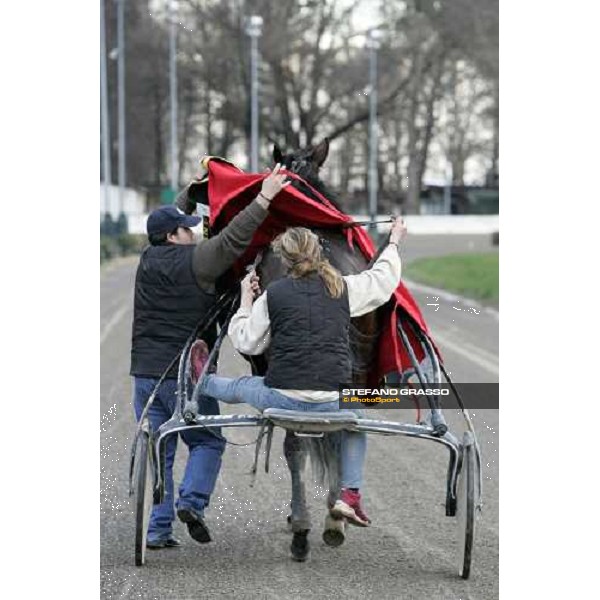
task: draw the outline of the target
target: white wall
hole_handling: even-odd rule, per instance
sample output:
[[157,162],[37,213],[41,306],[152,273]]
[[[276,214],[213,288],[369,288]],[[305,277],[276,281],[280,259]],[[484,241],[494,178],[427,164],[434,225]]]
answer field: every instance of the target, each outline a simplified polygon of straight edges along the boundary
[[[441,234],[489,234],[499,231],[499,215],[407,215],[405,219],[410,235]],[[360,221],[368,220],[368,215],[352,215],[355,220]],[[383,233],[389,229],[389,224],[380,224],[377,229]],[[385,219],[387,215],[380,215],[377,219]]]
[[[145,226],[147,216],[146,209],[146,195],[138,190],[125,187],[123,195],[123,212],[127,215],[129,233],[146,233]],[[119,193],[119,187],[114,185],[108,186],[108,198],[105,192],[105,186],[100,183],[100,217],[102,218],[106,213],[110,213],[113,219],[117,220],[120,214]]]
[[130,215],[128,218],[128,232],[131,234],[142,234],[146,235],[146,223],[148,215],[149,214],[145,213],[140,215]]
[[[144,214],[146,211],[146,195],[140,191],[130,188],[125,188],[123,194],[123,211],[127,216]],[[105,193],[105,186],[100,183],[100,213],[103,214],[109,212],[114,219],[118,219],[120,211],[119,200],[119,187],[114,185],[108,186],[108,199]]]

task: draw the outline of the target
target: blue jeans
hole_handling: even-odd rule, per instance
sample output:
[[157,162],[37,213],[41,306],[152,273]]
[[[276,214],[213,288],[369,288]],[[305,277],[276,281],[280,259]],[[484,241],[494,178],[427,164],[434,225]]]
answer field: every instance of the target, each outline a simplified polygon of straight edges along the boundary
[[[191,508],[201,515],[208,504],[221,467],[221,458],[225,445],[225,440],[206,431],[193,430],[181,433],[184,443],[188,446],[189,454],[183,479],[179,488],[179,497],[176,508]],[[177,435],[173,434],[167,437],[165,467],[165,494],[163,503],[154,506],[151,514],[148,531],[148,541],[153,542],[168,539],[172,534],[172,523],[175,517],[174,498],[173,466],[177,444]],[[177,379],[166,379],[160,387],[153,403],[148,412],[148,416],[152,431],[156,432],[161,425],[171,418],[176,406]],[[134,387],[133,398],[135,414],[138,421],[145,406],[154,388],[158,382],[158,378],[150,378],[134,377]],[[199,402],[200,414],[219,414],[218,401],[203,395]],[[216,427],[213,431],[220,436],[220,431]]]
[[[267,408],[277,408],[291,410],[313,412],[327,412],[340,410],[338,400],[320,403],[305,402],[287,396],[265,385],[263,377],[245,376],[233,379],[208,374],[202,385],[203,394],[216,398],[221,401],[229,404],[246,403],[262,411]],[[363,469],[366,453],[366,434],[362,432],[356,432],[342,431],[341,458],[341,486],[348,488],[362,488]],[[364,410],[352,410],[360,417],[364,417]]]

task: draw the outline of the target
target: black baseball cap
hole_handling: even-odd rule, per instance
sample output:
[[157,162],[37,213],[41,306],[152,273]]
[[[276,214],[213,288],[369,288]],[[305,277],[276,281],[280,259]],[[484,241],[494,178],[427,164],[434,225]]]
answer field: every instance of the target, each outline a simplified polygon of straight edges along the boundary
[[175,206],[170,205],[161,207],[153,211],[149,216],[147,220],[147,231],[148,235],[165,233],[169,233],[179,227],[185,227],[189,228],[197,226],[200,222],[202,218],[195,216],[187,215],[182,212]]

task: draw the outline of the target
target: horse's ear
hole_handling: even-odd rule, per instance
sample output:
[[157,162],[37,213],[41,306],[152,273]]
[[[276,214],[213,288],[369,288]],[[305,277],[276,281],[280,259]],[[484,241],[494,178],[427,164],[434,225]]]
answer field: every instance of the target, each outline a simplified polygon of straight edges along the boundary
[[280,148],[277,144],[275,144],[273,150],[273,157],[275,164],[281,164],[283,161],[283,154]]
[[314,163],[319,167],[324,163],[328,155],[329,149],[329,140],[326,136],[314,149],[312,155]]

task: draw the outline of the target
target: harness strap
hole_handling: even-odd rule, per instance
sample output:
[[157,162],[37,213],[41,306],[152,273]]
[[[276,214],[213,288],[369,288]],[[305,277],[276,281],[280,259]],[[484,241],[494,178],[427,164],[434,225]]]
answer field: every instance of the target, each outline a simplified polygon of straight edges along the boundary
[[268,423],[267,437],[265,455],[265,473],[269,473],[269,465],[270,457],[272,442],[274,427],[274,423],[268,419],[267,423]]
[[254,462],[251,471],[252,478],[250,483],[250,487],[254,487],[256,479],[258,463],[259,455],[262,444],[262,441],[266,433],[266,430],[268,426],[268,422],[266,419],[262,424],[259,434],[256,441]]

